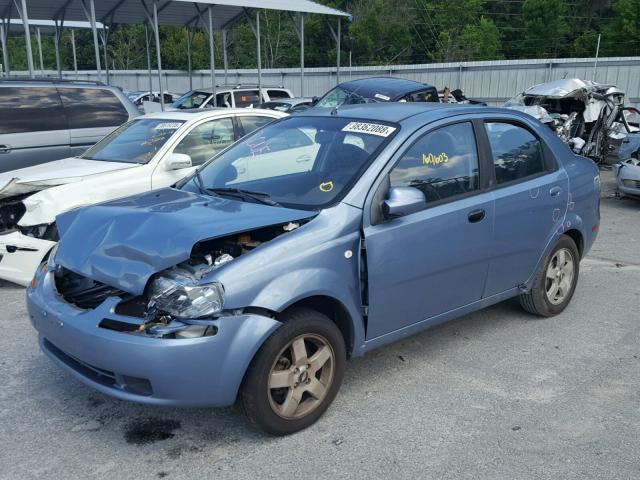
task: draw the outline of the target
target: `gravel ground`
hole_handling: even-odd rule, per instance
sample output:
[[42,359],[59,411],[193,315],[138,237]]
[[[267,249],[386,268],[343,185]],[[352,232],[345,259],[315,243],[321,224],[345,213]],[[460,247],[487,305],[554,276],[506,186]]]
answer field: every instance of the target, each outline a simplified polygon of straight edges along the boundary
[[535,319],[523,313],[515,301],[505,302],[376,351],[363,358],[351,361],[340,394],[325,416],[313,427],[287,438],[269,438],[249,428],[237,408],[185,410],[147,407],[118,401],[91,391],[53,366],[37,348],[36,336],[27,319],[23,289],[8,285],[0,287],[0,301],[3,333],[0,339],[0,479],[169,478],[316,478],[585,479],[640,479],[640,254],[640,201],[611,197],[611,174],[604,171],[603,218],[599,240],[582,266],[579,285],[572,303],[563,314],[551,319]]

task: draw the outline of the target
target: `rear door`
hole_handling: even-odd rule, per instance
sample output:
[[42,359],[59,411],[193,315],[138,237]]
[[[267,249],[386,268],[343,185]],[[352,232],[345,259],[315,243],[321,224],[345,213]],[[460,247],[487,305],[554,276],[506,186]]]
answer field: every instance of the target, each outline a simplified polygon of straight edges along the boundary
[[536,266],[547,246],[563,223],[568,203],[568,180],[566,172],[558,167],[553,154],[533,129],[523,123],[497,119],[485,122],[485,128],[492,155],[494,167],[495,188],[493,194],[495,201],[495,248],[488,275],[485,296],[495,295],[522,285],[535,272]]
[[[491,192],[487,188],[487,179],[481,168],[481,161],[474,135],[474,125],[467,121],[427,129],[413,139],[410,146],[397,155],[389,174],[390,187],[412,187],[422,191],[426,199],[423,210],[396,218],[384,219],[372,213],[371,217],[381,219],[364,225],[368,279],[368,300],[369,310],[367,336],[369,340],[478,301],[482,296],[492,250],[493,234],[493,201]],[[377,193],[372,196],[371,210],[378,208],[374,200],[382,196]]]
[[129,113],[116,95],[108,89],[83,87],[79,88],[67,87],[57,87],[63,105],[65,114],[68,120],[71,149],[71,155],[80,155],[90,146],[96,143],[117,127],[129,120]]
[[0,86],[0,172],[10,171],[70,156],[69,134],[67,122],[58,93],[54,86]]

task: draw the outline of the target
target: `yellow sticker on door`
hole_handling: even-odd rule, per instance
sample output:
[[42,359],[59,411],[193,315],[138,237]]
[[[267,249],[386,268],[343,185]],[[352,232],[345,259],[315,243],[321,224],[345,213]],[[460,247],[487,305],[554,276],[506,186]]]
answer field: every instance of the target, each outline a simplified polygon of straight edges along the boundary
[[427,154],[422,153],[422,163],[425,165],[439,165],[444,163],[448,163],[449,159],[446,153],[443,152],[437,156],[431,153]]
[[324,182],[319,185],[319,189],[323,192],[330,192],[333,190],[334,186],[333,182],[331,181],[327,182]]

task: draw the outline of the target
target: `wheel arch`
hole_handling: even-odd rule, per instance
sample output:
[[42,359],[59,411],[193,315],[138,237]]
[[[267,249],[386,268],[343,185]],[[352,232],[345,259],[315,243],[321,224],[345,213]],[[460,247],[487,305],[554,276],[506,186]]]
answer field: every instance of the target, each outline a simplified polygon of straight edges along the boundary
[[577,229],[573,228],[564,232],[564,234],[570,237],[575,243],[578,249],[579,254],[581,260],[584,252],[584,239],[582,233]]
[[283,309],[281,313],[297,308],[305,308],[314,310],[325,315],[334,322],[341,332],[344,339],[348,357],[352,356],[354,352],[356,343],[356,333],[354,325],[354,319],[345,305],[339,300],[334,297],[326,295],[314,295],[297,300]]

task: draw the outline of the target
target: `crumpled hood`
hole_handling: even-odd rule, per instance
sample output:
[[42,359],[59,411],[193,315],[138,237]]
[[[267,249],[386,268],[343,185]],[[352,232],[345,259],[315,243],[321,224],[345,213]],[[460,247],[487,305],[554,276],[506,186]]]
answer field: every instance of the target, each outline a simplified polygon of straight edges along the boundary
[[314,216],[316,212],[303,211],[201,195],[174,189],[162,189],[137,196],[76,210],[60,215],[56,219],[61,238],[56,256],[57,263],[75,272],[135,295],[141,295],[149,279],[152,275],[188,259],[195,244],[200,241],[242,232],[276,224],[305,219]]
[[62,159],[0,174],[0,199],[42,190],[52,187],[79,181],[89,175],[124,169],[139,166],[135,163],[114,162],[90,160],[73,157]]

